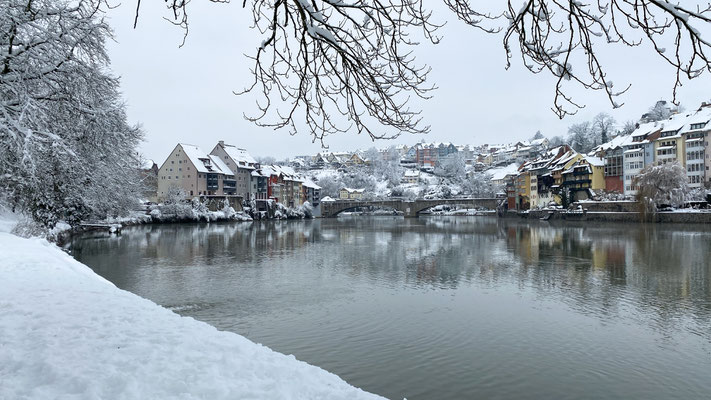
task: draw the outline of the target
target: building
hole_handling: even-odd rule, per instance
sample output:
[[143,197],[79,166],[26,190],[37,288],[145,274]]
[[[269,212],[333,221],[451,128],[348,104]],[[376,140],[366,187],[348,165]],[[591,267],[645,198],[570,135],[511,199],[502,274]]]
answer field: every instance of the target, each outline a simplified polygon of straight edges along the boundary
[[631,140],[623,145],[623,159],[624,163],[623,170],[624,194],[628,196],[632,196],[636,195],[638,188],[636,184],[636,177],[646,166],[654,164],[654,143],[661,133],[662,125],[656,121],[651,123],[639,124],[635,130],[630,134]]
[[183,143],[179,143],[168,156],[158,171],[158,190],[157,197],[159,201],[164,199],[172,187],[181,188],[186,194],[187,199],[197,196],[217,196],[232,195],[236,194],[234,176],[228,167],[217,156],[209,155],[197,146]]
[[531,208],[542,208],[548,206],[555,201],[553,190],[555,182],[551,174],[551,167],[572,149],[568,146],[564,145],[548,150],[539,157],[531,161],[529,170],[530,176],[530,198]]
[[682,129],[681,134],[684,140],[685,150],[686,169],[690,187],[695,188],[699,188],[707,186],[711,180],[711,175],[709,169],[711,162],[709,159],[709,133],[711,133],[711,105],[703,103],[697,112],[688,118],[686,125]]
[[308,202],[314,207],[318,207],[320,204],[320,195],[321,187],[314,183],[311,179],[305,178],[302,185],[303,191],[303,196],[304,202]]
[[359,200],[363,198],[363,195],[365,191],[365,189],[342,188],[339,192],[339,198],[342,200]]
[[604,159],[604,176],[605,184],[604,191],[623,193],[625,188],[624,181],[624,147],[632,141],[632,135],[620,135],[607,142],[597,147],[592,151],[596,156]]
[[457,147],[451,143],[422,143],[415,146],[416,160],[417,165],[421,167],[435,167],[440,160],[443,160],[452,155],[457,153],[458,151]]
[[662,127],[659,138],[654,142],[655,154],[655,163],[662,164],[672,162],[677,162],[683,166],[685,165],[685,144],[680,131],[684,127],[689,116],[688,114],[677,114],[666,120],[662,121]]
[[405,184],[417,184],[419,181],[420,176],[420,172],[419,170],[409,169],[405,170],[405,171],[401,182]]
[[228,168],[234,176],[235,184],[235,194],[246,200],[250,200],[254,197],[251,192],[251,173],[258,167],[257,163],[246,150],[232,145],[225,144],[224,141],[219,141],[210,153],[212,155],[219,158]]
[[583,156],[574,163],[566,170],[562,172],[562,190],[567,191],[569,202],[583,200],[591,198],[594,190],[606,190],[606,178],[604,170],[606,164],[604,159],[597,157],[587,156]]
[[250,191],[251,196],[250,197],[251,200],[265,200],[269,199],[269,193],[268,189],[269,175],[266,175],[261,167],[251,172],[250,182],[251,186]]

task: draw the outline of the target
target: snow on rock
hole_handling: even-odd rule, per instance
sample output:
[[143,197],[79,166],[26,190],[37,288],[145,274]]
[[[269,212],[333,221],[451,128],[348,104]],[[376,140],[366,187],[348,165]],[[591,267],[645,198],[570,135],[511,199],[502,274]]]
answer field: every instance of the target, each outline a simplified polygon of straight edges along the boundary
[[0,399],[104,398],[122,399],[374,399],[378,397],[351,386],[335,375],[252,342],[237,334],[220,331],[209,325],[174,313],[138,296],[119,289],[45,240],[20,238],[7,233],[0,233],[0,352]]

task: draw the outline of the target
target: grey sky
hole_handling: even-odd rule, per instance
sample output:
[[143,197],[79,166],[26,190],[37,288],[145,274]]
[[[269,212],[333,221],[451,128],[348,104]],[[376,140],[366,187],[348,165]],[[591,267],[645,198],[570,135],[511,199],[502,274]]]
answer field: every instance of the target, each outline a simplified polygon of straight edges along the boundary
[[[232,92],[243,88],[250,83],[250,61],[243,54],[252,54],[262,40],[257,30],[250,29],[250,12],[241,8],[241,1],[230,4],[210,4],[204,1],[191,2],[190,31],[185,46],[178,48],[184,32],[161,18],[167,14],[162,1],[143,1],[138,29],[133,29],[135,1],[129,0],[108,14],[116,35],[116,43],[108,43],[113,72],[120,76],[131,122],[142,123],[147,139],[142,147],[144,154],[160,163],[177,142],[195,143],[208,152],[219,139],[245,148],[254,156],[273,156],[278,158],[319,152],[321,148],[305,131],[291,137],[286,130],[277,131],[257,127],[243,118],[243,113],[255,111],[256,95],[235,96]],[[502,36],[484,34],[457,21],[449,11],[440,6],[436,11],[435,19],[449,22],[442,30],[445,39],[437,46],[423,44],[415,49],[419,62],[433,66],[430,80],[438,86],[434,99],[420,103],[425,123],[433,127],[429,135],[404,135],[393,141],[372,142],[367,136],[352,134],[331,135],[326,142],[332,150],[346,150],[403,143],[410,145],[422,139],[429,141],[449,141],[460,144],[502,143],[529,138],[539,129],[548,137],[566,134],[568,125],[594,117],[600,110],[610,113],[620,122],[635,119],[657,100],[670,98],[674,78],[672,69],[652,56],[648,49],[607,46],[602,52],[609,74],[618,87],[630,82],[633,88],[620,99],[626,106],[613,111],[603,92],[577,92],[577,100],[588,105],[576,115],[560,121],[552,111],[554,82],[548,75],[533,75],[520,65],[520,59],[514,58],[512,69],[505,71],[505,55],[501,44]],[[695,108],[703,101],[711,99],[711,74],[683,85],[679,92],[679,98],[688,110]]]

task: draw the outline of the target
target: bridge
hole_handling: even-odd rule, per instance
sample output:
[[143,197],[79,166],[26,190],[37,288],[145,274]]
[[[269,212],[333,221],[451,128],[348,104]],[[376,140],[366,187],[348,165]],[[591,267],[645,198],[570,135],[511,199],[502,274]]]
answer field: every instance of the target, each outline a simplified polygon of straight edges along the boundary
[[361,208],[373,207],[380,208],[390,208],[402,212],[405,217],[416,217],[422,212],[433,207],[440,205],[454,205],[495,210],[500,200],[495,198],[458,198],[456,199],[446,199],[428,200],[420,199],[411,201],[397,200],[379,200],[371,201],[349,200],[342,200],[321,202],[321,216],[324,218],[330,218],[335,217],[342,212],[350,211]]

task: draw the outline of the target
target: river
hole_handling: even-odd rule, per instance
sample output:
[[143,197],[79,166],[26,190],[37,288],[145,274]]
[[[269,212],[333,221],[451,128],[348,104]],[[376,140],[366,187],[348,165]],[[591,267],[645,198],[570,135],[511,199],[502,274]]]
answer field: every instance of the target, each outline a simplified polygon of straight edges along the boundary
[[344,217],[329,220],[157,225],[125,228],[119,237],[96,233],[73,238],[72,255],[118,286],[185,315],[238,334],[336,374],[357,387],[394,399],[608,399],[711,399],[711,229],[705,226],[596,224],[506,220],[489,217],[428,217],[412,219],[393,217]]

